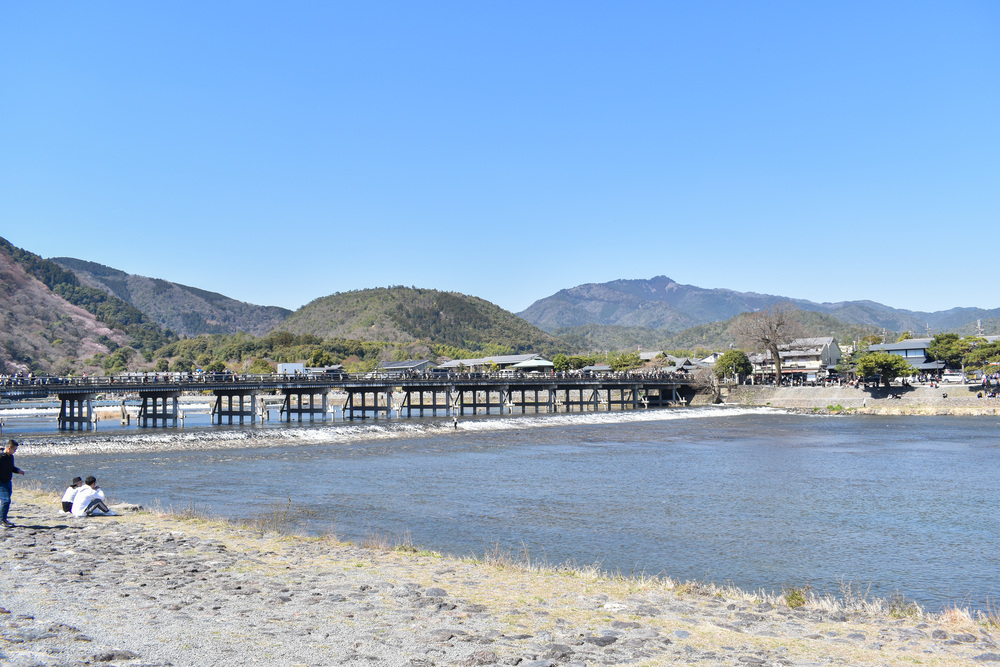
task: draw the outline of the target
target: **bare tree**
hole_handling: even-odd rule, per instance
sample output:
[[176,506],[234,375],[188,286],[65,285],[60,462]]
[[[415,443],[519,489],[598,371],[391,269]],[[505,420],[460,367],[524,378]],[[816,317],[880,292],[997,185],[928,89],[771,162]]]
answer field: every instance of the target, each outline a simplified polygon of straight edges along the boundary
[[721,382],[719,377],[711,370],[703,369],[694,373],[694,385],[699,392],[705,393],[709,394],[711,402],[715,404],[723,403]]
[[776,382],[780,385],[781,379],[781,365],[780,350],[801,335],[801,326],[797,318],[798,310],[789,304],[778,304],[764,311],[746,314],[735,321],[731,330],[742,347],[763,353],[770,353],[775,365]]

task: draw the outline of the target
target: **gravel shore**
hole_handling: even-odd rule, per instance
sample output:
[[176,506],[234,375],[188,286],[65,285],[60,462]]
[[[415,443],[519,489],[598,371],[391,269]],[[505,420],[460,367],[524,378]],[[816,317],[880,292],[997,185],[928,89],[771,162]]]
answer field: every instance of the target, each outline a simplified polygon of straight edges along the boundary
[[635,664],[776,665],[976,665],[1000,663],[995,626],[974,622],[962,614],[896,618],[865,615],[812,604],[796,609],[707,586],[603,577],[585,571],[529,568],[448,558],[411,549],[364,547],[324,538],[279,535],[208,519],[147,512],[125,512],[116,517],[77,519],[57,513],[57,497],[16,488],[11,516],[17,526],[2,532],[0,584],[0,665],[75,665],[180,666],[265,664],[274,666],[323,665],[518,665],[525,667]]

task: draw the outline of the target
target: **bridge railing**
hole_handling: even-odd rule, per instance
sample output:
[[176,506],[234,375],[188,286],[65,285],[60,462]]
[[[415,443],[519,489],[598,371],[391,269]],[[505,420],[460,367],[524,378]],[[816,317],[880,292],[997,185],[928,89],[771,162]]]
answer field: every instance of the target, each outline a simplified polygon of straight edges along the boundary
[[569,372],[543,373],[500,372],[426,372],[392,373],[377,372],[361,373],[305,373],[237,374],[229,372],[173,372],[133,373],[108,376],[0,376],[0,389],[35,387],[55,393],[61,388],[108,387],[148,388],[161,384],[192,387],[230,383],[280,384],[285,383],[327,385],[332,383],[348,385],[352,384],[381,383],[398,381],[402,383],[426,381],[435,384],[446,382],[468,382],[490,384],[512,380],[545,382],[558,381],[636,381],[653,382],[660,381],[686,383],[691,379],[686,374],[669,372],[649,373],[624,372],[595,374],[584,374]]

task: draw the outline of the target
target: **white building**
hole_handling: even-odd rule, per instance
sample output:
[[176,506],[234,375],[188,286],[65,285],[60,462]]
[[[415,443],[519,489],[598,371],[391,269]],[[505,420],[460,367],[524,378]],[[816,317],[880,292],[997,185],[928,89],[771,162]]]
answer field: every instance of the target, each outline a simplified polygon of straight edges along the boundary
[[[798,381],[815,381],[825,378],[841,360],[842,354],[839,346],[834,338],[829,337],[795,339],[789,344],[779,348],[783,379]],[[755,377],[766,382],[774,380],[775,369],[770,350],[762,354],[755,354],[749,358],[753,364]]]

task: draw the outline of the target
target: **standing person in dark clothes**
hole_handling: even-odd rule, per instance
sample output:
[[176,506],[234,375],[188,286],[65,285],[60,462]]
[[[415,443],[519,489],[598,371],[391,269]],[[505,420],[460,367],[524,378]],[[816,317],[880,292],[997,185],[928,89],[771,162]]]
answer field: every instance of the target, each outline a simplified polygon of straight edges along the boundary
[[24,475],[24,471],[18,468],[14,464],[14,454],[18,448],[18,444],[14,439],[10,439],[4,451],[0,456],[0,524],[5,528],[14,526],[8,519],[8,513],[11,500],[12,488],[12,473]]

